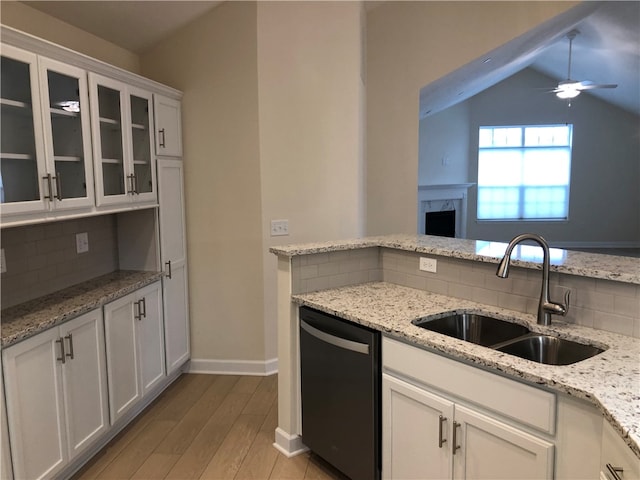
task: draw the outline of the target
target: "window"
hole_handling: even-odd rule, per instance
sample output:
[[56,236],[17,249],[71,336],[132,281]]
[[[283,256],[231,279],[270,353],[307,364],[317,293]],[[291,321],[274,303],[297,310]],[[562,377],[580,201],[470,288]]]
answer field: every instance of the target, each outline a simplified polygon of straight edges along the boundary
[[477,220],[565,220],[568,216],[572,131],[572,125],[544,125],[540,126],[519,126],[479,127],[478,173],[478,191]]

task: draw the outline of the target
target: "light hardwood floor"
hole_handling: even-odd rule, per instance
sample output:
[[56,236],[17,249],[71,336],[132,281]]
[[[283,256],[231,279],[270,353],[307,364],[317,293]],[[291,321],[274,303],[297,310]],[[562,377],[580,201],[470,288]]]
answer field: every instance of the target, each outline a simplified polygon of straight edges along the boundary
[[153,403],[72,478],[76,480],[95,479],[250,479],[258,480],[283,479],[344,480],[343,476],[316,456],[307,453],[288,459],[273,447],[274,433],[277,423],[277,375],[267,377],[185,374],[178,379]]

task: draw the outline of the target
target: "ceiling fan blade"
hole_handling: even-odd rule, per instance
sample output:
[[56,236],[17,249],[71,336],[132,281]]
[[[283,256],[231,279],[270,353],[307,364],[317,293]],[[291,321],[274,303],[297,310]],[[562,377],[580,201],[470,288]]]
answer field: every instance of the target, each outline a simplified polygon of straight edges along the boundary
[[617,88],[618,84],[591,84],[593,83],[585,84],[583,83],[581,86],[577,87],[580,90],[602,89],[610,89]]

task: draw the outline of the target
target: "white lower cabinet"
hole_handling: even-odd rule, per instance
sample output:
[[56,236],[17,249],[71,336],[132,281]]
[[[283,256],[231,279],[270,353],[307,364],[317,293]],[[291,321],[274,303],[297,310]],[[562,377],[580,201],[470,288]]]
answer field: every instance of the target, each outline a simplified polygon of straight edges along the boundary
[[13,475],[11,459],[10,447],[6,413],[4,395],[4,383],[0,375],[0,435],[0,478],[3,479],[9,480],[13,479]]
[[52,477],[109,429],[102,312],[97,309],[7,348],[3,352],[3,359],[8,423],[14,474],[16,478],[40,479]]
[[383,478],[388,479],[482,479],[540,479],[553,478],[553,444],[473,409],[464,406],[387,374],[383,374]]
[[383,427],[382,450],[382,475],[384,479],[420,480],[433,479],[554,479],[554,445],[550,439],[555,432],[556,395],[388,338],[383,338],[382,423]]
[[452,478],[452,462],[451,451],[449,447],[451,435],[449,430],[453,419],[454,403],[387,374],[383,374],[382,385],[383,479],[441,479]]
[[156,282],[104,306],[107,365],[107,373],[109,389],[109,401],[112,425],[118,420],[144,396],[164,379],[165,375],[162,298],[160,282]]
[[601,480],[623,480],[640,479],[640,460],[630,449],[624,442],[619,435],[605,419],[603,423],[602,442],[601,467]]
[[161,259],[165,273],[163,280],[166,362],[167,374],[174,372],[190,359],[190,327],[189,322],[186,233],[184,199],[183,161],[174,159],[158,159],[157,164],[158,171],[159,215],[159,224]]
[[454,458],[454,479],[553,479],[553,466],[554,444],[518,428],[464,406],[456,405],[453,424],[452,451]]

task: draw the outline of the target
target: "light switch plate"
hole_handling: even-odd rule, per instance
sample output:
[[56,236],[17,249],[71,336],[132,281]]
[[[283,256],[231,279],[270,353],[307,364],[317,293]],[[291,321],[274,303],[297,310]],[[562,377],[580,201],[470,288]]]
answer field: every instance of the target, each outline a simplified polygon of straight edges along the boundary
[[88,234],[87,232],[82,232],[84,233],[80,233],[76,234],[76,250],[78,254],[87,252],[89,251]]
[[1,250],[0,248],[0,273],[4,273],[7,271],[6,266],[6,264],[5,251],[3,247]]
[[289,235],[288,227],[289,228],[288,220],[284,219],[279,220],[271,220],[271,236],[285,236]]
[[437,260],[433,258],[424,257],[420,257],[419,268],[421,271],[425,271],[433,273],[436,273],[437,269]]

